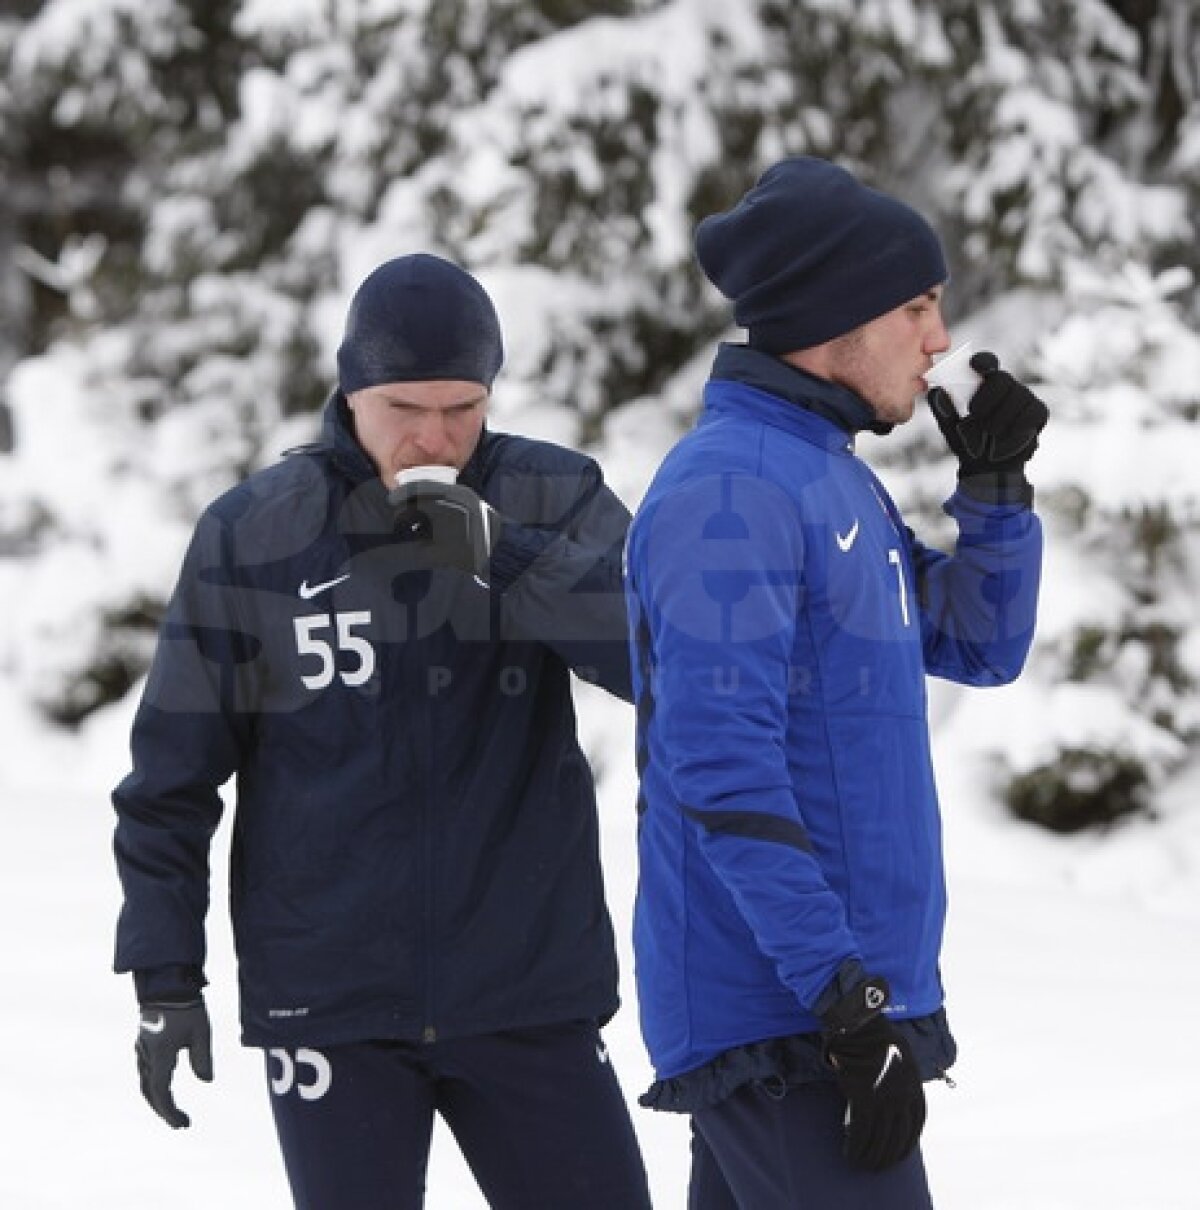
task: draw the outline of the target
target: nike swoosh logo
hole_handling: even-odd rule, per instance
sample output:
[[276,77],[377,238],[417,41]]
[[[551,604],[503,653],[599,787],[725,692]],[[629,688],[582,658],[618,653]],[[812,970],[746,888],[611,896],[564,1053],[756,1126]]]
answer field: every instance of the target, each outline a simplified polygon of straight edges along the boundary
[[298,590],[300,598],[304,600],[309,600],[323,592],[341,583],[351,577],[349,572],[333,579],[310,586],[306,580],[301,583]]
[[859,520],[856,518],[850,530],[844,535],[838,533],[835,529],[835,536],[839,549],[844,553],[848,553],[854,544],[859,534]]
[[145,1031],[152,1034],[158,1034],[163,1032],[165,1028],[165,1017],[160,1013],[157,1018],[143,1017],[140,1023],[140,1028]]
[[873,1086],[874,1089],[878,1089],[886,1077],[891,1067],[894,1063],[902,1061],[902,1055],[898,1048],[895,1044],[890,1044],[886,1052],[884,1062],[877,1078]]

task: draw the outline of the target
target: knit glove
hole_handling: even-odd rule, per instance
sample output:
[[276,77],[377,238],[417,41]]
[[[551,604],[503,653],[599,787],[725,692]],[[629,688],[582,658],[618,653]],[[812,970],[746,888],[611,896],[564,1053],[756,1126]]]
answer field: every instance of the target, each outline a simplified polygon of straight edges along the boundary
[[843,1150],[850,1165],[872,1171],[880,1171],[902,1160],[916,1147],[925,1121],[926,1107],[922,1083],[908,1043],[882,1013],[889,991],[886,981],[879,977],[866,979],[835,1003],[823,1016],[825,1056],[847,1101]]
[[431,480],[418,480],[395,488],[389,494],[388,501],[396,510],[394,529],[400,542],[413,544],[411,548],[425,566],[457,569],[472,575],[486,588],[490,583],[490,558],[504,528],[501,515],[469,488],[459,483],[447,484]]
[[967,417],[961,416],[947,391],[934,386],[927,397],[936,421],[950,449],[959,460],[959,481],[964,492],[986,503],[1032,503],[1033,490],[1024,473],[1024,466],[1037,450],[1038,438],[1048,419],[1048,408],[1035,394],[1006,371],[1000,369],[998,360],[993,353],[980,351],[971,357],[970,365],[983,379],[969,401]]
[[203,998],[185,1003],[145,1003],[141,1004],[139,1030],[135,1050],[142,1093],[155,1112],[173,1128],[189,1127],[191,1119],[176,1106],[171,1091],[171,1083],[179,1053],[187,1049],[193,1073],[202,1081],[211,1082],[213,1078],[210,1023]]

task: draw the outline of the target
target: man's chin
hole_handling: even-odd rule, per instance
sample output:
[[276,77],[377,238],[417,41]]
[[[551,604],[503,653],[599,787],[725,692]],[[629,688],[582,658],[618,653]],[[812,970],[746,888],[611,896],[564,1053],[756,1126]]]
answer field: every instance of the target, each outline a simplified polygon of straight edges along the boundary
[[887,416],[887,422],[894,425],[907,424],[914,416],[917,404],[917,397],[914,396],[891,410],[891,414]]
[[868,401],[868,405],[875,417],[875,422],[871,429],[877,432],[887,432],[896,426],[904,424],[911,420],[915,412],[916,400],[912,399],[898,405],[894,403],[882,404]]

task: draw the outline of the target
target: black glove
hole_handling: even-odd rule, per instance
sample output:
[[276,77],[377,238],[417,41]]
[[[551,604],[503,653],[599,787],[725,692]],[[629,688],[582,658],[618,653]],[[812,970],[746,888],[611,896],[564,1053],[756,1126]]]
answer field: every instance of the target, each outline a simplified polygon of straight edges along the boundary
[[490,584],[489,571],[490,557],[501,535],[503,524],[500,514],[469,488],[461,484],[446,484],[431,480],[418,480],[391,490],[388,500],[397,510],[394,528],[401,541],[413,544],[425,566],[457,569],[471,574],[486,587]]
[[899,1162],[916,1147],[925,1121],[926,1107],[922,1083],[908,1043],[881,1012],[888,998],[888,984],[881,978],[869,978],[840,999],[824,1015],[824,1052],[847,1102],[843,1151],[850,1165],[875,1172]]
[[173,1128],[188,1127],[191,1119],[175,1105],[170,1086],[180,1050],[188,1049],[192,1072],[202,1081],[211,1082],[213,1078],[210,1023],[203,999],[186,1003],[145,1003],[141,1005],[139,1030],[135,1048],[142,1093],[153,1109]]
[[952,452],[959,458],[959,478],[963,491],[987,503],[1032,503],[1033,491],[1024,474],[1024,466],[1037,450],[1038,438],[1049,417],[1047,405],[1008,372],[1000,369],[996,356],[988,351],[973,354],[969,364],[983,378],[968,404],[968,416],[962,418],[948,393],[937,386],[929,391],[927,398],[937,423]]

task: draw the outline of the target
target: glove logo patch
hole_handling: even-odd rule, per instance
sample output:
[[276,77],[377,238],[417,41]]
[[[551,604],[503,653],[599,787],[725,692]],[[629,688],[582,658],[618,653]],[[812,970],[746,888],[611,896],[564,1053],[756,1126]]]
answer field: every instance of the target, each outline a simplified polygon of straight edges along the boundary
[[902,1056],[900,1050],[896,1045],[893,1044],[888,1046],[882,1066],[874,1084],[874,1089],[878,1089],[886,1077],[893,1063],[902,1061]]
[[865,996],[866,1007],[873,1011],[877,1011],[883,1008],[886,1001],[886,992],[881,988],[874,985],[867,985]]

